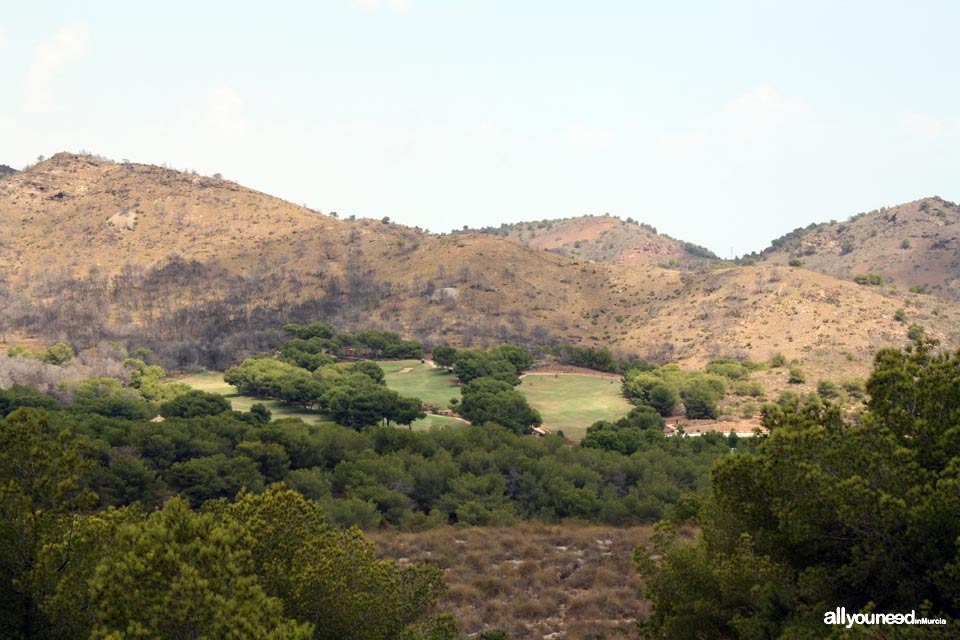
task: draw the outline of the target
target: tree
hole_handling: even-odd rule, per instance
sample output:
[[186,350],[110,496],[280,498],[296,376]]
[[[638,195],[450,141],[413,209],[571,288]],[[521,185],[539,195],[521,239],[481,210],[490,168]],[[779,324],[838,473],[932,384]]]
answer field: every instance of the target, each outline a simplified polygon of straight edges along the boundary
[[166,417],[192,418],[197,416],[216,415],[231,410],[230,403],[223,396],[198,390],[192,390],[160,405],[160,414]]
[[225,522],[237,525],[245,534],[256,570],[267,593],[283,601],[285,615],[314,626],[314,638],[336,640],[395,638],[408,626],[424,619],[444,588],[441,570],[435,566],[415,565],[402,569],[394,562],[377,559],[373,548],[358,529],[339,530],[327,523],[318,504],[277,484],[260,496],[245,493],[232,505],[227,506],[222,513]]
[[719,398],[716,390],[705,381],[697,380],[685,386],[683,393],[684,404],[686,408],[686,416],[691,419],[716,419],[719,414],[717,402]]
[[508,360],[497,357],[490,353],[482,351],[458,351],[454,367],[454,371],[461,383],[466,384],[479,377],[489,377],[506,382],[514,386],[518,385],[520,381],[517,375],[517,368]]
[[679,401],[679,397],[677,391],[667,383],[659,382],[650,387],[647,393],[647,404],[657,411],[660,416],[671,416]]
[[392,413],[387,418],[401,425],[406,425],[412,429],[412,422],[426,417],[426,413],[423,408],[423,402],[418,398],[403,397],[399,396],[395,402]]
[[623,392],[631,401],[652,407],[662,416],[668,416],[672,414],[679,401],[679,395],[675,384],[664,379],[663,375],[656,372],[645,371],[641,369],[630,369],[625,376],[623,384]]
[[514,345],[502,345],[492,350],[491,355],[496,359],[505,360],[511,363],[518,374],[530,368],[533,364],[533,357],[527,350],[522,347]]
[[[870,396],[865,413],[854,423],[845,422],[839,409],[816,398],[794,396],[765,409],[763,424],[771,430],[754,455],[731,455],[720,458],[711,472],[712,495],[698,511],[702,536],[693,546],[673,541],[636,555],[656,610],[648,629],[653,637],[818,637],[824,633],[823,612],[839,606],[850,612],[915,610],[929,617],[945,617],[949,623],[960,615],[960,517],[960,436],[956,425],[960,410],[960,354],[933,353],[931,342],[924,340],[904,350],[884,349],[877,353],[867,386]],[[910,628],[897,632],[897,637],[928,637],[928,629]]]
[[540,414],[529,406],[525,397],[508,383],[489,377],[481,377],[473,380],[462,389],[462,398],[459,408],[460,415],[478,425],[488,422],[493,422],[520,434],[526,433],[534,426],[538,426],[543,422]]
[[438,345],[433,348],[432,355],[432,359],[438,366],[445,367],[453,367],[458,352],[455,348],[444,345]]
[[385,384],[385,375],[383,369],[375,362],[368,360],[363,360],[350,365],[349,370],[352,373],[361,373],[367,376],[374,382],[378,384]]
[[192,512],[183,499],[173,498],[142,522],[126,525],[119,531],[114,549],[98,566],[91,584],[92,600],[96,620],[91,638],[259,638],[282,640],[307,639],[313,637],[311,624],[285,617],[283,601],[266,594],[260,584],[244,531],[234,523],[217,522],[213,515]]
[[59,408],[60,404],[55,398],[30,386],[15,384],[6,389],[0,389],[0,417],[5,416],[20,407],[30,407],[51,410]]
[[92,378],[84,380],[62,384],[62,389],[73,397],[72,408],[78,412],[96,413],[104,416],[125,418],[133,420],[149,418],[152,414],[150,406],[139,397],[136,391],[123,387],[118,381],[111,378]]
[[95,504],[97,497],[85,487],[85,478],[92,466],[88,447],[68,431],[55,429],[44,412],[20,408],[0,422],[0,555],[0,635],[15,638],[46,637],[57,624],[42,609],[43,603],[52,596],[56,586],[40,568],[47,547],[62,538],[71,527],[71,511],[88,509]]
[[75,357],[73,349],[68,345],[62,342],[53,345],[47,348],[40,358],[44,362],[51,364],[60,366],[66,363]]
[[211,456],[195,457],[183,462],[174,463],[163,476],[166,482],[189,500],[193,506],[198,507],[208,500],[219,498],[231,498],[244,488],[254,491],[261,491],[264,486],[264,479],[259,470],[260,464],[249,457],[243,456],[229,458],[222,453]]

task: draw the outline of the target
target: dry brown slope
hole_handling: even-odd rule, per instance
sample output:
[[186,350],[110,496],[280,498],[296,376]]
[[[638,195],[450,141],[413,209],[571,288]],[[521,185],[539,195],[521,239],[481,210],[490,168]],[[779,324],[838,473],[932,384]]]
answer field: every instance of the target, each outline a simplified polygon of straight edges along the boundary
[[625,266],[656,265],[668,265],[681,268],[699,268],[718,261],[708,250],[658,233],[654,227],[628,219],[624,220],[608,214],[595,216],[591,215],[569,218],[516,223],[486,228],[482,232],[496,235],[535,248],[597,262],[616,262]]
[[769,263],[785,264],[791,259],[799,259],[808,268],[847,280],[858,274],[877,273],[888,283],[904,289],[914,286],[922,286],[935,295],[960,299],[960,206],[937,197],[931,197],[900,205],[853,216],[847,222],[813,225],[806,230],[798,230],[779,240],[763,254]]
[[117,272],[126,264],[151,265],[175,253],[200,259],[214,258],[229,263],[286,230],[300,228],[329,229],[334,221],[281,200],[242,187],[231,182],[152,166],[132,163],[119,164],[84,156],[62,153],[0,183],[0,234],[15,251],[3,253],[2,264],[14,276],[22,269],[40,266],[83,273],[93,265],[107,273]]
[[[334,307],[371,288],[369,323],[421,334],[450,335],[455,342],[465,335],[489,338],[520,332],[567,332],[581,309],[597,307],[603,274],[572,261],[486,235],[434,236],[401,226],[366,220],[352,222],[334,219],[223,180],[131,163],[119,164],[74,154],[60,154],[0,184],[0,267],[9,281],[53,303],[63,283],[104,280],[113,288],[119,278],[128,284],[129,298],[153,269],[166,264],[172,255],[200,264],[204,269],[179,267],[161,290],[166,305],[153,313],[173,316],[178,306],[221,297],[220,284],[236,277],[255,281],[256,294],[281,309],[306,298],[331,295]],[[457,299],[431,305],[432,294],[439,288],[456,289]],[[127,307],[144,307],[142,298],[158,295],[157,290],[145,291]],[[211,275],[217,273],[219,282],[178,282]],[[240,307],[251,301],[237,293],[232,304]],[[108,322],[117,314],[106,311]]]
[[[712,357],[731,355],[763,360],[778,350],[812,368],[868,370],[870,353],[878,347],[905,342],[906,325],[892,319],[897,307],[949,346],[957,345],[955,304],[884,287],[864,287],[807,270],[764,264],[756,267],[703,271],[677,271],[649,265],[604,264],[555,254],[486,234],[430,235],[395,224],[334,219],[226,181],[136,164],[119,164],[64,153],[0,183],[0,266],[11,292],[26,292],[31,299],[3,311],[12,327],[26,317],[56,337],[102,326],[122,334],[201,343],[234,333],[276,327],[290,320],[323,319],[343,323],[345,328],[379,327],[453,344],[480,346],[518,339],[535,343],[558,339],[697,365]],[[83,339],[95,340],[101,334],[90,329]],[[443,288],[455,290],[454,297],[438,295]]]
[[[960,344],[960,305],[931,296],[904,292],[892,294],[804,269],[764,265],[685,275],[675,288],[663,287],[653,294],[646,314],[632,318],[633,331],[628,333],[627,342],[673,344],[675,358],[695,364],[720,356],[765,361],[778,352],[810,369],[816,376],[834,379],[848,375],[866,375],[873,353],[881,347],[906,345],[909,324],[921,324],[929,334],[951,348]],[[896,320],[897,310],[904,309],[905,321]]]

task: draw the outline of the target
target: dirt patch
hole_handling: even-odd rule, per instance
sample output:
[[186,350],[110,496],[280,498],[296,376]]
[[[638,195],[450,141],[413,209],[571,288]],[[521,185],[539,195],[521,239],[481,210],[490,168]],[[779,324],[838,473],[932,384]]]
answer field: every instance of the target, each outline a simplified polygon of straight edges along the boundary
[[135,228],[137,220],[137,212],[130,210],[127,211],[119,212],[113,215],[107,220],[107,224],[119,229],[133,230]]
[[595,377],[607,380],[619,380],[623,377],[618,374],[608,373],[580,367],[556,365],[530,370],[520,376],[522,378],[531,375],[579,375]]
[[397,372],[398,374],[402,374],[407,373],[413,370],[413,367],[407,367],[402,369]]

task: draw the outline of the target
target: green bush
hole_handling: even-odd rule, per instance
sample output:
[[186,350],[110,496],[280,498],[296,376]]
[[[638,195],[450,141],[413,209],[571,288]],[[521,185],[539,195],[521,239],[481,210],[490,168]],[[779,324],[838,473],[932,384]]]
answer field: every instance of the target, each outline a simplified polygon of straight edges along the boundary
[[883,280],[879,274],[871,273],[865,274],[856,274],[853,279],[856,284],[877,286],[882,284]]
[[829,380],[819,380],[817,386],[817,393],[823,398],[829,399],[838,397],[840,394],[840,387],[835,383]]

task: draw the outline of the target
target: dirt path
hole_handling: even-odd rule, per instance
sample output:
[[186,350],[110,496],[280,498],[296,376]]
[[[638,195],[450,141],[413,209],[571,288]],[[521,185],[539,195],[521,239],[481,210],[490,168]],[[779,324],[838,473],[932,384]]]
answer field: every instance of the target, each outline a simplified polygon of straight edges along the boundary
[[544,375],[578,375],[594,377],[606,380],[621,380],[622,376],[618,374],[606,373],[580,367],[555,365],[544,367],[534,370],[530,370],[520,376],[521,379],[527,376]]

